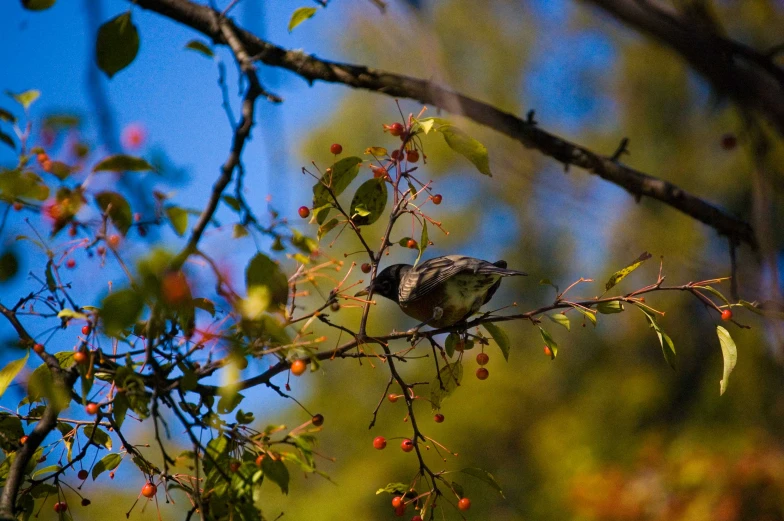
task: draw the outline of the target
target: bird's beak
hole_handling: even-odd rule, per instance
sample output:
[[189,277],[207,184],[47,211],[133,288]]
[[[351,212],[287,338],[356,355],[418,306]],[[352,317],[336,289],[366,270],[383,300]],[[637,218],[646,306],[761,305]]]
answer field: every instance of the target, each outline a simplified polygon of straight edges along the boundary
[[371,288],[371,286],[369,286],[364,289],[358,292],[353,296],[357,297],[368,296]]

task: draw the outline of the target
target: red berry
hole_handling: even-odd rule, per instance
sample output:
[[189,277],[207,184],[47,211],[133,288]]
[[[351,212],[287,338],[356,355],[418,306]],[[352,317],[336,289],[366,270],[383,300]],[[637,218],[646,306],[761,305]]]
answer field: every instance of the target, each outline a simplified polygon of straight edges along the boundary
[[103,245],[99,246],[96,249],[97,254],[101,256],[105,255],[106,251],[106,249]]
[[264,454],[261,454],[256,458],[255,463],[258,467],[261,467],[265,456]]
[[120,238],[118,235],[114,234],[109,236],[107,242],[110,248],[113,249],[117,249],[120,244]]
[[728,321],[732,319],[733,315],[732,311],[730,309],[726,309],[722,311],[721,315],[721,319],[724,321]]
[[82,506],[88,506],[92,503],[91,502],[90,500],[86,498],[82,498],[81,503]]
[[55,503],[53,508],[56,513],[62,513],[66,511],[68,507],[66,503],[64,502],[58,502],[56,503]]
[[408,248],[413,249],[417,249],[418,245],[416,240],[412,239],[408,239],[407,243],[406,244]]
[[98,413],[99,408],[97,404],[95,403],[89,403],[85,408],[86,413],[90,415],[94,415]]
[[489,361],[489,356],[485,353],[478,353],[476,357],[476,360],[478,364],[482,366],[486,365]]
[[90,325],[86,325],[82,327],[81,331],[83,335],[89,335],[91,332],[91,327]]
[[730,150],[734,149],[737,145],[737,137],[731,133],[727,133],[722,136],[721,141],[721,147],[725,150]]
[[241,462],[237,461],[232,461],[229,466],[229,468],[232,473],[236,473],[240,468],[241,466]]
[[22,435],[24,436],[20,437],[19,442],[20,445],[24,445],[28,440],[29,437],[26,435]]
[[404,498],[401,496],[397,496],[392,499],[392,505],[395,509],[396,508],[400,506],[403,505],[404,501],[403,502]]
[[84,351],[83,350],[79,350],[74,353],[74,361],[78,364],[82,364],[88,361],[88,354]]
[[370,273],[372,268],[370,264],[368,263],[363,263],[361,266],[361,270],[362,272],[367,274]]
[[480,380],[486,380],[489,376],[489,372],[486,368],[482,367],[481,367],[477,369],[476,373],[476,377]]
[[399,505],[401,506],[395,508],[395,514],[397,517],[401,517],[404,515],[405,515],[406,506],[404,505]]
[[141,491],[142,495],[147,498],[151,498],[155,496],[157,492],[157,487],[155,484],[147,482],[143,487]]
[[465,511],[469,510],[471,506],[471,502],[469,498],[463,497],[458,502],[458,507],[461,511]]
[[544,347],[544,351],[545,355],[552,358],[552,351],[549,346],[545,345]]
[[68,231],[68,235],[71,237],[75,237],[77,234],[77,230],[78,232],[76,225],[72,225],[69,229]]
[[20,211],[23,207],[22,203],[18,202],[14,202],[13,205],[13,209],[16,211]]
[[190,303],[192,299],[191,294],[191,290],[186,275],[181,271],[169,271],[162,277],[160,289],[162,300],[168,304],[174,306],[178,306],[186,303]]
[[34,352],[38,354],[39,354],[45,351],[43,350],[45,349],[43,345],[39,343],[36,343],[33,347]]
[[324,421],[324,416],[320,414],[317,414],[313,416],[311,422],[312,420],[313,425],[318,426],[316,427],[323,425]]
[[293,361],[291,365],[291,372],[296,376],[301,376],[306,370],[306,362],[300,359],[296,359],[298,360]]
[[394,394],[389,394],[388,396],[388,400],[393,403],[397,402],[399,398],[399,396]]
[[387,443],[385,438],[381,436],[377,436],[373,441],[373,445],[375,449],[380,450],[384,449],[386,447]]
[[375,178],[383,178],[387,176],[388,172],[384,167],[372,166],[371,165],[371,169]]
[[332,144],[330,148],[330,152],[335,155],[341,154],[343,149],[342,145],[335,143],[336,144]]
[[52,161],[48,159],[41,163],[42,169],[47,172],[50,172],[52,168]]
[[66,267],[70,269],[73,269],[76,265],[76,261],[73,259],[68,259],[66,262]]
[[422,517],[418,515],[415,515],[412,519],[411,521],[423,521]]
[[139,222],[141,219],[141,214],[137,212],[133,214],[133,218],[134,222]]
[[395,122],[390,125],[386,125],[386,129],[390,132],[390,134],[394,136],[398,136],[402,135],[405,130],[404,126],[400,123],[399,122]]
[[113,470],[109,475],[110,479],[112,479],[113,480],[115,476],[115,472]]
[[415,163],[419,160],[419,155],[418,151],[414,150],[409,150],[406,155],[408,162]]
[[124,147],[131,149],[137,149],[141,147],[146,139],[146,130],[140,123],[133,123],[126,126],[123,130],[121,136],[121,141]]
[[432,196],[432,200],[435,205],[440,205],[442,201],[442,195],[440,194],[436,194]]
[[310,213],[310,209],[306,206],[302,206],[298,209],[298,213],[300,217],[304,219],[309,217]]
[[83,469],[78,472],[78,479],[80,480],[86,480],[89,474],[87,470],[85,469]]
[[404,439],[401,443],[401,449],[405,452],[411,452],[414,448],[414,444],[412,440],[408,439]]
[[49,159],[48,155],[44,152],[40,152],[42,153],[38,153],[36,157],[38,162],[41,163],[41,164]]
[[391,154],[391,158],[395,161],[397,161],[400,157],[400,150],[396,149]]
[[437,413],[439,414],[435,414],[434,419],[435,422],[437,423],[441,423],[443,422],[445,418],[443,414]]

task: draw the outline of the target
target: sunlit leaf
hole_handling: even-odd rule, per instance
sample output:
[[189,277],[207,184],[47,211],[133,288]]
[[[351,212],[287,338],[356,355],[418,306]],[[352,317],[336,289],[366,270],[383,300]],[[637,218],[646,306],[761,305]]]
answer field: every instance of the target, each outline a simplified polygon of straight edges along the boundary
[[723,367],[723,376],[720,382],[720,395],[724,394],[727,388],[728,383],[728,379],[736,364],[737,360],[737,348],[729,332],[723,326],[717,326],[717,333],[720,343],[722,351],[724,364]]
[[622,302],[618,301],[610,301],[608,302],[601,302],[596,305],[596,309],[599,313],[606,314],[610,314],[621,313],[624,309]]
[[262,461],[262,470],[266,478],[278,485],[284,494],[288,494],[289,478],[289,473],[287,468],[281,459],[274,459],[271,457],[265,457]]
[[138,52],[139,46],[139,35],[136,27],[132,22],[130,11],[113,18],[100,26],[96,43],[96,62],[99,68],[110,78],[133,62]]
[[16,101],[26,110],[30,107],[32,103],[36,101],[40,96],[40,91],[32,89],[34,90],[28,90],[17,94],[6,90],[6,94]]
[[110,336],[122,336],[124,331],[135,324],[140,317],[144,306],[144,302],[141,296],[133,289],[124,289],[113,292],[103,299],[99,315],[102,321],[104,328],[106,334]]
[[183,236],[187,230],[188,224],[188,212],[184,209],[173,205],[165,206],[165,213],[175,232],[179,236]]
[[377,494],[387,493],[397,495],[404,495],[408,491],[409,487],[408,485],[401,483],[390,483],[384,487],[377,490],[376,493]]
[[339,224],[339,220],[336,218],[332,218],[327,222],[319,227],[317,234],[319,240],[325,235]]
[[111,450],[112,446],[112,441],[108,434],[105,431],[98,427],[94,427],[93,425],[89,425],[84,428],[84,433],[88,439],[92,439],[93,443],[104,447],[107,449]]
[[427,221],[425,219],[422,224],[422,229],[421,233],[420,240],[417,244],[418,253],[417,257],[415,261],[415,265],[418,263],[427,247],[428,247],[429,241],[427,225]]
[[[330,195],[330,188],[336,197],[340,195],[351,183],[356,177],[359,172],[359,166],[362,162],[361,158],[353,156],[344,158],[333,164],[330,168],[313,187],[313,204],[314,212],[326,205],[332,203],[332,199]],[[322,224],[327,215],[324,212],[324,217],[319,216],[318,224]]]
[[563,313],[552,314],[553,315],[546,314],[547,318],[556,323],[564,327],[568,330],[570,330],[570,323],[569,318]]
[[24,356],[22,358],[9,362],[0,372],[0,396],[3,395],[8,387],[25,365],[29,356],[29,351],[26,351]]
[[647,252],[643,252],[637,259],[627,266],[611,275],[605,286],[605,291],[608,291],[622,280],[628,275],[635,270],[644,262],[653,256]]
[[368,147],[364,152],[365,154],[369,154],[374,156],[377,157],[384,157],[388,155],[388,152],[386,148],[382,147]]
[[102,473],[106,471],[110,471],[116,469],[122,461],[122,456],[117,453],[110,453],[105,456],[100,460],[96,463],[92,470],[92,479],[94,480]]
[[644,313],[650,324],[657,334],[662,348],[663,355],[667,363],[674,369],[676,369],[676,353],[674,345],[671,339],[661,328],[655,315],[640,304],[636,304],[638,308]]
[[451,125],[446,125],[441,127],[437,130],[443,135],[448,146],[468,159],[477,169],[481,173],[488,176],[492,176],[490,169],[488,152],[486,147],[478,141],[459,129]]
[[306,20],[314,16],[318,9],[314,7],[300,7],[294,11],[290,19],[288,26],[288,32],[290,33],[299,25]]
[[281,270],[279,266],[268,257],[262,253],[257,253],[252,259],[248,265],[246,271],[246,285],[249,292],[255,287],[267,288],[269,295],[269,306],[271,310],[277,309],[285,305],[288,299],[288,281],[285,275]]

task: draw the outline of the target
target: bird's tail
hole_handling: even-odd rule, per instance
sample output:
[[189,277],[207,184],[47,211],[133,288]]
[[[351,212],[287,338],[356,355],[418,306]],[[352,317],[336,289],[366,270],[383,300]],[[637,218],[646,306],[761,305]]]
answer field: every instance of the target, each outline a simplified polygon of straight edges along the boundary
[[507,262],[503,260],[499,260],[492,264],[497,268],[492,270],[493,273],[503,276],[527,276],[527,273],[515,270],[507,269]]

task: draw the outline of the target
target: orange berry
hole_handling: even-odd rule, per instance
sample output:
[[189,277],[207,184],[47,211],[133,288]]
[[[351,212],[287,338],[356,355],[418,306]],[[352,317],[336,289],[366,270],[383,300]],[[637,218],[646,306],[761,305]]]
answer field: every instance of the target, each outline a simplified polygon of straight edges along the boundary
[[96,415],[98,412],[99,408],[98,404],[94,403],[89,403],[85,408],[86,413],[90,415]]
[[458,507],[461,511],[465,511],[469,510],[471,506],[471,502],[469,498],[463,497],[458,502]]
[[371,169],[375,178],[383,178],[387,176],[388,175],[388,171],[383,167],[375,166],[371,166]]
[[28,440],[30,438],[26,435],[22,435],[24,436],[20,437],[19,442],[20,445],[24,445]]
[[544,348],[544,352],[546,356],[551,357],[552,357],[552,351],[549,346],[545,345]]
[[39,343],[36,343],[33,347],[34,352],[38,354],[42,353],[45,349],[43,345]]
[[23,207],[22,203],[20,202],[14,202],[13,205],[13,209],[16,211],[20,211]]
[[54,504],[53,508],[56,513],[61,513],[66,512],[68,508],[66,503],[64,502],[58,502]]
[[310,213],[310,209],[306,206],[302,206],[298,209],[298,213],[300,217],[304,219],[309,217]]
[[400,136],[405,132],[405,128],[400,122],[396,122],[389,125],[384,125],[385,130],[390,132],[389,133],[394,136]]
[[47,172],[51,172],[52,166],[52,161],[47,159],[41,163],[42,169]]
[[258,455],[255,461],[255,464],[259,467],[261,467],[265,456],[264,454],[259,454],[261,455]]
[[440,205],[442,201],[442,195],[440,194],[436,194],[432,196],[432,200],[435,205]]
[[412,440],[410,439],[404,439],[401,443],[401,449],[405,452],[411,452],[414,448],[414,444]]
[[721,315],[721,319],[724,321],[728,321],[732,319],[733,315],[732,311],[730,309],[726,309],[722,311]]
[[386,447],[387,443],[385,438],[381,436],[377,436],[373,441],[373,445],[375,449],[380,450],[384,449]]
[[89,324],[82,327],[81,331],[83,335],[89,335],[91,332],[91,327]]
[[292,361],[291,368],[291,372],[296,376],[301,376],[306,371],[307,365],[305,361],[300,359]]
[[396,508],[400,506],[403,505],[403,497],[401,496],[397,496],[392,499],[392,505],[395,509]]
[[181,271],[173,271],[165,274],[161,281],[161,296],[165,303],[174,306],[180,305],[190,301],[191,297],[191,291],[185,274]]
[[143,487],[141,491],[142,495],[147,498],[151,498],[155,496],[157,492],[157,487],[155,484],[147,482]]
[[79,350],[74,353],[74,361],[78,364],[82,364],[88,361],[88,354],[84,351],[83,350]]
[[40,165],[46,161],[49,160],[49,155],[44,152],[37,154],[36,158]]
[[107,242],[110,248],[113,249],[117,249],[120,244],[120,238],[117,234],[113,234],[108,237]]
[[416,240],[409,238],[406,244],[408,248],[413,249],[417,249],[418,245]]
[[399,397],[398,395],[393,394],[389,394],[388,396],[388,400],[393,403],[397,402]]

